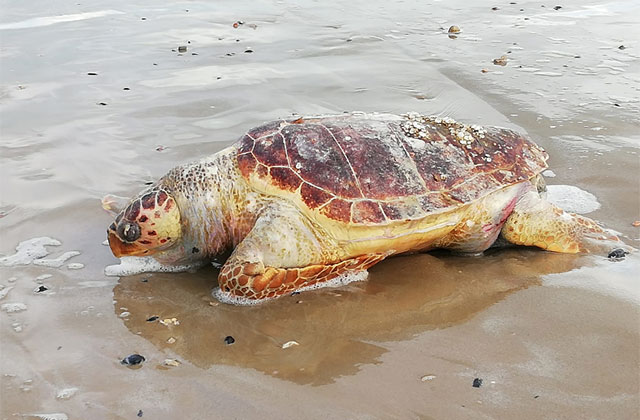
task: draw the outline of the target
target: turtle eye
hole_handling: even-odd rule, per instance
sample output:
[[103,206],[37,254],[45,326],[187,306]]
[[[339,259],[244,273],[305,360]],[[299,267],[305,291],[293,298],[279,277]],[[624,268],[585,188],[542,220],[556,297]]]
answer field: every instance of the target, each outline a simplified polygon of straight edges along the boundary
[[118,226],[118,236],[124,240],[128,242],[133,242],[138,239],[141,235],[140,226],[135,222],[130,222],[126,221],[128,222],[123,223]]

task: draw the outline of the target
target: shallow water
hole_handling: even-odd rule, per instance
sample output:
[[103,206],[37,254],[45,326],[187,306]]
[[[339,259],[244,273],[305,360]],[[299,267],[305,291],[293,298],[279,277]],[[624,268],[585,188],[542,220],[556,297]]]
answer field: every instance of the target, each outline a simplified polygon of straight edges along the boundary
[[[616,263],[599,256],[566,256],[526,249],[499,250],[472,259],[441,253],[393,258],[372,268],[367,281],[295,295],[250,308],[219,304],[211,295],[218,271],[208,267],[192,273],[106,277],[103,268],[118,262],[102,244],[110,218],[99,202],[104,194],[132,195],[173,166],[216,152],[258,123],[292,114],[337,113],[348,110],[437,114],[470,123],[507,126],[525,131],[551,154],[548,184],[574,186],[594,195],[601,207],[592,206],[588,215],[621,234],[627,243],[639,248],[638,229],[631,224],[640,218],[640,120],[640,8],[635,1],[571,2],[554,11],[555,4],[468,2],[230,2],[90,2],[62,4],[32,0],[17,3],[1,0],[0,95],[0,253],[10,256],[19,242],[42,236],[62,242],[44,258],[55,259],[71,251],[80,251],[57,267],[34,265],[0,266],[0,304],[23,304],[26,309],[0,312],[0,418],[32,413],[65,413],[70,418],[135,418],[140,409],[147,418],[468,418],[632,418],[640,415],[638,253]],[[119,359],[138,352],[148,360],[136,371],[121,365]],[[451,24],[463,30],[452,40],[445,31]],[[492,65],[492,60],[506,54],[507,66]],[[167,357],[180,360],[180,366],[162,365]],[[484,378],[482,388],[471,387],[474,377]],[[67,398],[56,398],[70,388],[78,389]],[[176,317],[179,325],[158,322]],[[235,337],[233,345],[223,344],[228,335]],[[282,349],[289,340],[300,345]]]

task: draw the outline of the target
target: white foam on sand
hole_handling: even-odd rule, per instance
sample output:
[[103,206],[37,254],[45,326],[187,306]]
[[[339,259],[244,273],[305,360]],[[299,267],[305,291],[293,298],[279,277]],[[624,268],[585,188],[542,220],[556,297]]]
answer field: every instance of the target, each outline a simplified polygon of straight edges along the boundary
[[44,259],[37,259],[33,260],[33,264],[36,265],[57,268],[61,267],[67,260],[75,256],[81,255],[79,251],[67,251],[61,255],[56,258]]
[[592,194],[577,187],[568,185],[548,185],[546,200],[554,204],[566,211],[580,214],[584,214],[592,212],[600,208],[601,206],[596,197]]
[[20,242],[16,247],[16,253],[12,255],[0,258],[0,265],[6,266],[27,265],[32,263],[35,259],[42,258],[48,255],[49,253],[47,246],[60,246],[61,242],[55,239],[48,237],[38,237]]
[[104,271],[106,276],[128,276],[150,272],[182,272],[187,271],[201,267],[204,264],[174,265],[164,265],[160,263],[152,257],[122,257],[120,260],[120,264],[107,266]]
[[[332,288],[341,287],[356,281],[365,281],[368,277],[368,271],[364,270],[362,271],[352,272],[341,275],[331,280],[300,288],[295,291],[302,292],[316,290],[324,288]],[[257,300],[232,295],[228,292],[224,292],[220,288],[216,287],[212,292],[212,296],[221,302],[227,304],[242,306],[249,306],[256,305],[278,298],[269,298]]]
[[0,308],[3,311],[9,313],[14,313],[23,311],[27,309],[27,307],[24,303],[16,302],[14,303],[6,303],[1,305]]

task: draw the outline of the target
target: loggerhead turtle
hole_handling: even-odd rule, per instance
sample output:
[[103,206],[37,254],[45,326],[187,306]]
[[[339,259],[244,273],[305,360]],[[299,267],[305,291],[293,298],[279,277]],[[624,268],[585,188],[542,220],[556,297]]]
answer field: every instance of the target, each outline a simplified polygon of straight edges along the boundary
[[247,131],[236,144],[196,163],[178,166],[133,199],[108,228],[109,245],[115,256],[152,256],[161,264],[174,266],[208,261],[232,251],[218,275],[219,288],[232,296],[253,299],[271,298],[345,274],[363,271],[390,255],[441,248],[467,253],[479,253],[490,247],[500,235],[506,242],[566,253],[591,252],[619,242],[590,219],[561,210],[541,197],[545,187],[540,172],[546,168],[547,152],[521,135],[509,129],[463,125],[448,118],[427,117],[414,113],[403,115],[353,113],[333,116],[311,117],[273,121]]

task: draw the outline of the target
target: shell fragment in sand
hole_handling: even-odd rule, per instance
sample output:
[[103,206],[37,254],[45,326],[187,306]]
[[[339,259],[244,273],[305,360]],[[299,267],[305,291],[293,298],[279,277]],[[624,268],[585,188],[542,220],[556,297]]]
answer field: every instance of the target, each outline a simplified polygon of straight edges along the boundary
[[158,321],[162,324],[166,326],[175,325],[175,326],[180,325],[180,322],[175,317],[173,318],[166,318],[162,320]]
[[294,346],[298,346],[299,344],[298,342],[294,341],[288,341],[282,345],[283,350],[284,349]]

